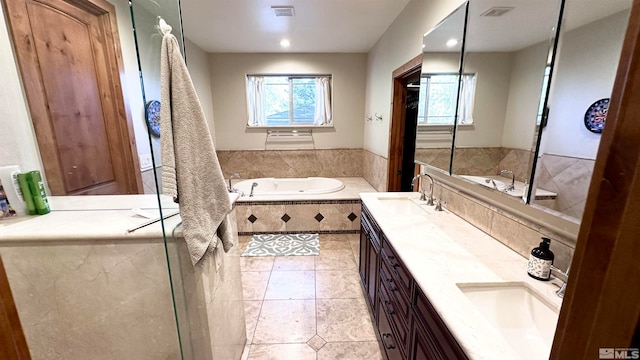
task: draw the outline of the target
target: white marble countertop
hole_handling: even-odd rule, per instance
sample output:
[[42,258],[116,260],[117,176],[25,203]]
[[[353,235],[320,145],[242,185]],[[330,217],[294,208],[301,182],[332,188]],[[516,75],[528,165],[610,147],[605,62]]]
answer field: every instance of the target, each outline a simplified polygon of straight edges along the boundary
[[[112,195],[90,196],[54,196],[48,197],[51,209],[50,213],[45,215],[23,216],[0,221],[0,242],[9,241],[88,240],[145,239],[162,238],[162,223],[158,221],[131,232],[128,230],[147,223],[150,219],[137,215],[131,209],[141,209],[151,213],[156,212],[159,219],[158,203],[157,196],[153,195]],[[161,202],[164,216],[178,212],[178,204],[174,203],[171,198],[161,195]],[[167,235],[171,237],[171,232],[181,221],[180,214],[164,219],[164,227]],[[239,198],[238,194],[228,194],[232,204]]]
[[527,260],[504,245],[457,216],[447,211],[435,212],[431,206],[426,210],[411,211],[395,208],[380,198],[417,197],[419,193],[362,193],[361,198],[402,260],[445,323],[470,359],[517,359],[521,358],[500,333],[466,297],[456,284],[463,283],[522,282],[534,289],[559,310],[562,300],[554,293],[559,287],[549,282],[536,281],[526,274]]

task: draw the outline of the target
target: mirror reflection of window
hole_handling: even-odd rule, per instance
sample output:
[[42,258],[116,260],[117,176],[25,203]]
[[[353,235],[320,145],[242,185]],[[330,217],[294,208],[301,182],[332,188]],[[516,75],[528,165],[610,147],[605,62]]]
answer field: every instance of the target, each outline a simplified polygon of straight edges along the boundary
[[548,89],[549,83],[549,79],[551,68],[550,64],[545,67],[542,89],[541,90],[538,111],[536,121],[536,125],[541,125],[542,120],[544,113],[544,109],[545,97]]
[[[418,118],[418,125],[453,125],[455,120],[456,104],[459,78],[457,74],[423,74],[421,79],[420,90],[420,99],[421,103],[419,107]],[[462,78],[461,94],[460,99],[460,106],[459,110],[460,114],[458,124],[473,124],[473,105],[475,94],[476,74],[465,74]]]

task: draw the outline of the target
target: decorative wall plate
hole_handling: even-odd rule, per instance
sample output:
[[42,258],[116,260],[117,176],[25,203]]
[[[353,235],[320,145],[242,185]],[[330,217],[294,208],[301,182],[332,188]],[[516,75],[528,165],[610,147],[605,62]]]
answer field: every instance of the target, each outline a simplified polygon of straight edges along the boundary
[[596,133],[601,133],[604,127],[608,110],[610,98],[603,98],[593,103],[587,110],[584,117],[584,123],[586,128],[590,131]]
[[150,132],[153,136],[160,137],[160,111],[161,105],[160,101],[152,100],[147,103],[145,110],[145,119]]

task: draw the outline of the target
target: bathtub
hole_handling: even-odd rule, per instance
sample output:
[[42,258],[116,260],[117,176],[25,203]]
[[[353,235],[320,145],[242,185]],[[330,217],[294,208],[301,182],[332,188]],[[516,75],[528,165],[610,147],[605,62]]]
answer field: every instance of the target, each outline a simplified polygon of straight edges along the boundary
[[303,194],[323,194],[335,192],[342,190],[344,186],[343,182],[337,179],[318,177],[310,177],[306,178],[263,178],[244,180],[234,183],[232,187],[243,193],[245,197],[249,195],[253,183],[259,184],[254,188],[253,195],[258,196],[298,195]]

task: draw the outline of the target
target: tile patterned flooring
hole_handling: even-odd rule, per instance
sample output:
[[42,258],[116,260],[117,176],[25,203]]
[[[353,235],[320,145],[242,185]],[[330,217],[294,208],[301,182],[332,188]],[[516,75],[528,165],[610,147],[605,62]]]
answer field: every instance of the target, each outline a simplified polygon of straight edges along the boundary
[[[241,257],[241,264],[247,331],[247,342],[242,360],[334,360],[381,360],[382,357],[360,283],[358,269],[359,234],[340,234],[334,235],[320,234],[320,256],[260,257]],[[240,242],[243,251],[251,237],[242,235]]]

